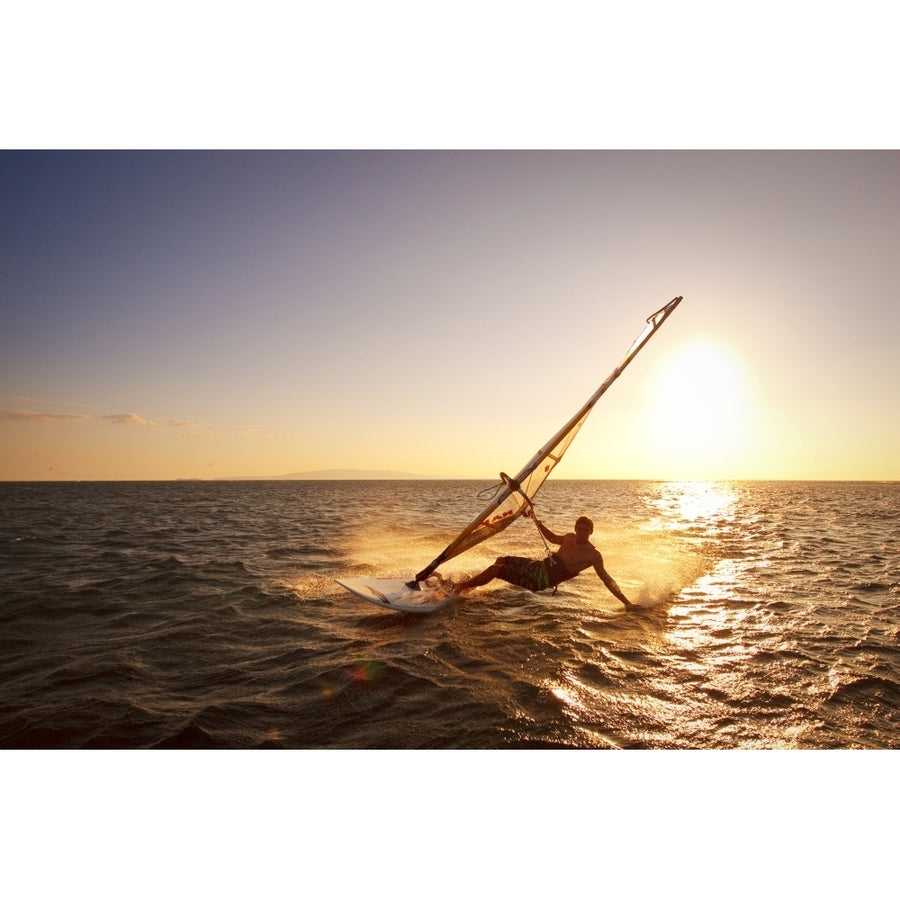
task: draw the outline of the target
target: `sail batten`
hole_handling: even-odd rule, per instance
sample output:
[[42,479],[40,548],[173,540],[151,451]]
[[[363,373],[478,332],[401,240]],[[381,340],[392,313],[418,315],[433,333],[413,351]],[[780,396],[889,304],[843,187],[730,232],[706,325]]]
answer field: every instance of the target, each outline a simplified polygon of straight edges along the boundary
[[445,562],[505,529],[529,507],[540,488],[560,461],[598,400],[621,374],[631,361],[681,301],[683,297],[679,296],[648,317],[647,323],[619,364],[584,404],[534,455],[514,478],[501,473],[502,488],[473,521],[424,569],[416,575],[411,585],[423,581]]

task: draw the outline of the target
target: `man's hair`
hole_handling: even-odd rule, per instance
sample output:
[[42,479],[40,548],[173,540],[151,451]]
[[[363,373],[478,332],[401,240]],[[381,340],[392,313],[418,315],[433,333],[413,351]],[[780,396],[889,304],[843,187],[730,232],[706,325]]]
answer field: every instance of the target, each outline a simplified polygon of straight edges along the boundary
[[592,534],[594,527],[593,523],[591,519],[585,516],[580,516],[575,523],[576,528],[580,525],[586,525],[589,529]]

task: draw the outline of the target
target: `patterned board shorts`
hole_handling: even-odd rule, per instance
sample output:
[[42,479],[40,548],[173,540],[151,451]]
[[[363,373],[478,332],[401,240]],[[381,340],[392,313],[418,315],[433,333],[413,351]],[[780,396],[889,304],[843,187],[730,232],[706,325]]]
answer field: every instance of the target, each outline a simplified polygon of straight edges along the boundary
[[502,558],[502,564],[497,576],[507,582],[535,592],[542,591],[550,586],[550,580],[543,562],[521,557],[507,556]]

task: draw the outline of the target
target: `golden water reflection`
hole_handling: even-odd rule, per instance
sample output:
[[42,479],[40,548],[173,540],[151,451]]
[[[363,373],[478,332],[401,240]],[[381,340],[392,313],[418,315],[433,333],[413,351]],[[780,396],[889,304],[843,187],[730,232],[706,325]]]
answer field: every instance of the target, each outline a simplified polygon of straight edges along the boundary
[[692,482],[667,482],[656,485],[656,494],[646,498],[651,508],[656,510],[660,526],[672,529],[689,527],[733,517],[738,495],[733,486],[727,482]]

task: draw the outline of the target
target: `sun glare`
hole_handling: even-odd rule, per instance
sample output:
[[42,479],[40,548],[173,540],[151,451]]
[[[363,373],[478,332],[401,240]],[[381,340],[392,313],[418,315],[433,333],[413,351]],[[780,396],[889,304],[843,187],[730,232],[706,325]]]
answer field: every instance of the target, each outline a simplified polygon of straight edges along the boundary
[[722,477],[717,469],[743,450],[748,434],[750,417],[745,379],[740,365],[726,347],[709,339],[699,339],[674,351],[662,365],[657,374],[656,393],[652,413],[654,426],[683,466],[701,465],[712,468],[703,473],[697,472],[693,477]]

